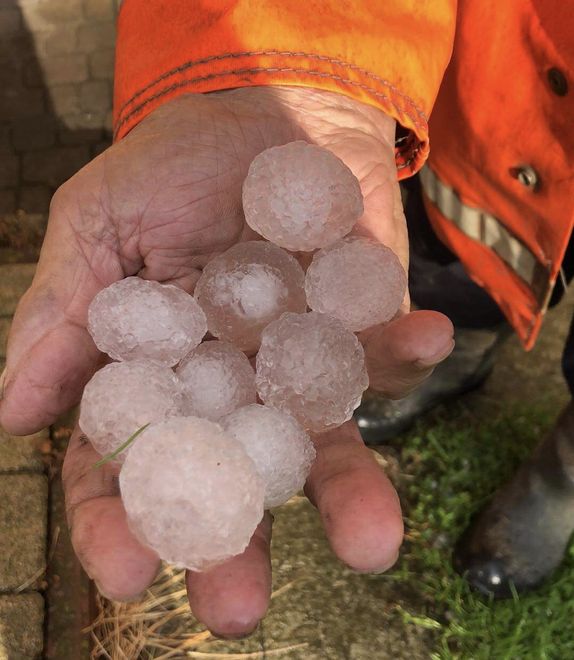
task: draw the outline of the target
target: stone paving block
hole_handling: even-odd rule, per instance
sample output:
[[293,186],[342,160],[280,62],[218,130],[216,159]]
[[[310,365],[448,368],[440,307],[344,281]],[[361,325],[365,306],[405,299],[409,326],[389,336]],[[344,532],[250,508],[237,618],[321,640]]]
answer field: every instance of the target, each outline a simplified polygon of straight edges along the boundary
[[61,118],[62,122],[68,130],[75,131],[104,129],[106,121],[106,114],[100,111],[98,112],[92,110],[69,115],[63,115]]
[[[0,427],[0,481],[3,473],[23,471],[42,472],[44,468],[44,464],[39,448],[49,440],[49,434],[47,429],[41,431],[33,435],[16,437],[8,434]],[[2,560],[0,557],[0,565]]]
[[0,11],[0,39],[14,33],[20,32],[22,28],[22,23],[20,11],[16,8],[2,8]]
[[93,145],[98,143],[101,139],[104,131],[100,125],[96,128],[83,128],[72,130],[66,128],[60,129],[58,134],[60,143],[64,145],[90,145],[90,154],[93,149]]
[[84,16],[88,19],[92,20],[107,21],[113,20],[115,13],[114,3],[110,0],[84,0],[83,4],[84,8]]
[[82,53],[92,53],[104,49],[114,48],[115,44],[115,25],[112,21],[108,23],[97,23],[91,24],[87,23],[78,27],[77,35],[79,50]]
[[18,182],[19,160],[18,156],[9,152],[2,152],[0,155],[0,188],[6,188],[16,186]]
[[48,212],[51,198],[52,196],[52,191],[49,187],[40,185],[34,185],[21,187],[19,194],[19,207],[26,212],[35,214],[40,213],[44,214]]
[[0,124],[0,153],[3,153],[7,151],[11,150],[12,146],[11,139],[11,133],[12,129],[9,123],[5,122]]
[[26,89],[22,83],[14,84],[3,82],[4,73],[0,73],[0,121],[10,121],[17,117],[30,117],[42,114],[44,111],[44,92],[40,89]]
[[112,142],[111,137],[98,143],[93,146],[92,151],[92,158],[96,157],[102,153],[111,146]]
[[41,59],[41,66],[43,73],[43,81],[45,85],[49,86],[61,84],[80,83],[88,79],[88,69],[86,56],[77,53],[71,56],[63,55]]
[[28,588],[34,588],[36,582],[41,576],[41,571],[46,563],[47,541],[47,514],[48,492],[47,478],[41,474],[18,473],[8,474],[0,474],[0,528],[3,532],[0,536],[0,592],[14,591],[24,585]]
[[0,74],[0,121],[10,121],[17,117],[25,117],[36,116],[43,113],[45,108],[44,97],[44,92],[40,89],[25,89],[23,85],[13,86],[5,86],[2,82],[2,74]]
[[0,282],[2,282],[0,289],[0,316],[9,316],[13,315],[18,302],[21,297],[30,285],[36,268],[36,264],[18,264],[0,264]]
[[40,657],[42,651],[43,643],[44,601],[40,594],[36,593],[0,596],[0,660],[33,660]]
[[54,145],[56,140],[56,122],[53,116],[45,114],[40,116],[16,121],[13,126],[12,138],[13,144],[16,150],[23,151],[35,150],[48,148]]
[[[15,190],[0,190],[0,214],[13,213],[16,209],[16,197]],[[1,154],[0,158],[2,158]]]
[[110,82],[99,80],[101,81],[89,81],[81,85],[80,92],[80,105],[83,111],[87,112],[104,113],[108,111],[112,104],[112,92]]
[[89,55],[89,69],[91,77],[95,79],[102,79],[111,80],[113,77],[114,69],[115,53],[113,49],[108,49],[95,52]]
[[79,170],[89,159],[89,150],[86,144],[81,146],[59,147],[43,151],[31,152],[23,154],[23,162],[22,173],[24,181],[31,183],[46,183],[54,187],[59,186]]
[[36,41],[38,54],[42,57],[66,54],[73,54],[77,48],[77,42],[76,31],[65,26],[54,29],[42,39],[40,34]]
[[49,29],[55,24],[76,22],[82,19],[82,9],[81,0],[20,0],[20,6],[25,24],[28,30],[33,33],[40,31]]
[[[12,120],[15,117],[34,117],[43,113],[46,107],[44,100],[44,90],[40,89],[26,89],[21,85],[14,87],[6,87],[2,86],[0,89],[0,121]],[[0,79],[0,86],[3,84]]]
[[52,107],[56,115],[60,117],[64,115],[72,115],[80,112],[79,88],[75,85],[59,85],[57,86],[52,86],[48,91]]

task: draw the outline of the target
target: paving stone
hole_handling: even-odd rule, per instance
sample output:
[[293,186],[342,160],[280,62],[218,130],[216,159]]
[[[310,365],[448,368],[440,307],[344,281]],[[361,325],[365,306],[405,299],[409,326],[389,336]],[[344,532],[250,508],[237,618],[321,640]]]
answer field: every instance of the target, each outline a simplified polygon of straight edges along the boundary
[[77,35],[79,52],[86,53],[92,53],[104,49],[114,48],[116,35],[114,21],[107,23],[84,24],[78,27]]
[[25,63],[22,78],[26,86],[29,87],[44,88],[44,75],[39,62],[34,55]]
[[2,8],[0,11],[0,38],[4,38],[8,35],[22,31],[22,23],[20,11],[16,8]]
[[39,38],[36,39],[38,53],[41,57],[68,54],[73,54],[77,48],[76,30],[66,27],[57,28],[45,35],[43,39]]
[[115,11],[114,3],[110,0],[84,0],[83,4],[84,8],[84,16],[89,19],[93,19],[103,21],[110,21],[114,19]]
[[[47,429],[32,435],[15,437],[8,434],[0,428],[0,481],[3,477],[3,473],[27,471],[30,472],[42,472],[44,468],[44,464],[42,460],[42,456],[39,450],[49,439],[49,434]],[[0,565],[3,560],[0,557]]]
[[111,91],[111,86],[109,82],[105,81],[89,81],[82,84],[80,88],[80,105],[82,110],[86,112],[103,113],[108,111],[112,104]]
[[19,3],[26,27],[33,33],[40,31],[49,29],[56,24],[75,22],[82,19],[82,9],[81,0],[27,0]]
[[53,146],[56,140],[56,123],[55,118],[51,115],[45,114],[41,116],[21,119],[13,123],[12,141],[15,149],[21,151],[27,151],[47,148]]
[[12,130],[11,123],[7,122],[2,122],[4,123],[0,123],[0,154],[5,152],[11,150],[12,146],[11,139],[11,134]]
[[95,79],[101,79],[112,80],[114,72],[115,53],[113,49],[108,49],[97,51],[89,55],[89,69],[91,77]]
[[25,586],[33,589],[41,575],[41,571],[46,563],[47,539],[47,524],[48,486],[46,476],[41,474],[19,473],[0,474],[0,528],[2,532],[0,539],[0,591],[5,593]]
[[61,84],[80,83],[88,79],[88,69],[86,56],[81,54],[75,54],[72,56],[63,55],[44,58],[41,62],[41,66],[44,76],[44,84],[49,86]]
[[59,85],[50,87],[49,92],[49,96],[54,113],[60,117],[67,115],[73,115],[80,112],[80,103],[79,90],[76,85]]
[[56,188],[78,171],[89,159],[89,149],[87,145],[80,146],[59,147],[43,151],[23,153],[23,164],[22,173],[24,181],[32,183],[45,183]]
[[113,113],[112,109],[108,110],[108,111],[106,115],[105,124],[105,130],[109,133],[110,137],[113,133]]
[[92,148],[92,159],[99,155],[104,151],[111,146],[112,142],[111,135],[109,138],[98,143]]
[[91,130],[103,130],[106,124],[106,113],[101,111],[86,111],[75,114],[65,115],[61,117],[62,122],[68,130],[72,131]]
[[25,89],[23,85],[13,86],[4,86],[0,78],[0,121],[12,120],[16,117],[26,117],[35,116],[43,113],[45,108],[44,97],[44,93],[42,89]]
[[44,214],[48,213],[51,199],[53,193],[51,187],[40,185],[33,185],[29,186],[24,186],[20,189],[19,196],[19,208],[30,214]]
[[[0,214],[13,213],[16,209],[16,195],[15,190],[10,189],[8,190],[0,190]],[[2,157],[0,154],[0,160]]]
[[16,264],[0,264],[0,281],[2,285],[0,288],[0,316],[12,316],[19,300],[30,285],[36,268],[36,263],[23,264],[20,263]]
[[24,58],[15,61],[15,59],[3,49],[0,52],[0,84],[4,92],[7,88],[17,88],[21,85],[23,78],[23,63],[28,58]]
[[63,145],[90,145],[90,150],[93,150],[93,145],[98,143],[102,139],[103,129],[99,126],[96,128],[90,128],[70,130],[69,128],[63,128],[59,129],[58,136],[59,142]]
[[0,188],[5,188],[17,186],[18,180],[19,158],[16,154],[11,153],[8,151],[0,152]]
[[42,652],[43,640],[44,601],[42,596],[37,593],[29,593],[25,594],[0,596],[0,660],[33,660],[40,657]]

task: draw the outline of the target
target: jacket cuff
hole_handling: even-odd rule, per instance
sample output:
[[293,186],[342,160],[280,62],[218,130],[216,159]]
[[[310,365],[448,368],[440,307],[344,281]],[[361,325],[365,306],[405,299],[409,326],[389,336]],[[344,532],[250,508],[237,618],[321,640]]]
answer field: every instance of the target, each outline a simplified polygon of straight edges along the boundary
[[432,3],[420,3],[415,0],[388,0],[384,3],[356,2],[355,13],[341,12],[340,0],[309,0],[305,3],[293,3],[282,0],[230,0],[213,3],[192,3],[187,0],[125,0],[119,15],[114,98],[114,139],[119,140],[158,106],[184,93],[202,93],[247,86],[284,85],[316,88],[339,93],[380,109],[395,119],[404,129],[396,147],[397,166],[400,179],[419,171],[428,154],[428,118],[451,52],[455,18],[455,0],[436,0]]

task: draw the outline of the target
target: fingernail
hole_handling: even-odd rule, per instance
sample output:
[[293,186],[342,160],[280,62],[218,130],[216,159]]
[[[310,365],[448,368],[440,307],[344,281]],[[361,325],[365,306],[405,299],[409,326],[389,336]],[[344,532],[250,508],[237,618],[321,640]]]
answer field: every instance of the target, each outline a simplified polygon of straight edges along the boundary
[[221,633],[211,630],[210,631],[213,637],[218,638],[216,639],[235,641],[244,639],[249,637],[253,635],[257,630],[259,626],[259,622],[255,627],[250,630],[246,632],[234,633]]
[[448,357],[451,353],[454,348],[455,342],[453,338],[448,345],[443,349],[432,356],[427,358],[419,359],[414,362],[415,366],[421,369],[425,369],[433,367]]
[[111,595],[104,590],[98,582],[99,581],[94,580],[95,585],[100,595],[108,600],[116,602],[126,603],[130,603],[140,601],[143,597],[146,591],[144,591],[133,596],[119,598],[116,596]]

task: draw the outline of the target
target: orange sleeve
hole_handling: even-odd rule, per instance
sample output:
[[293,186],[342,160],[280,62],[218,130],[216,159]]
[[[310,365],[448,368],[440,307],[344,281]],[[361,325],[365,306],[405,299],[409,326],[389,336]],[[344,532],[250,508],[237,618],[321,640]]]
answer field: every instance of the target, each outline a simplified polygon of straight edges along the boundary
[[143,118],[162,103],[184,93],[201,93],[231,88],[260,85],[306,86],[337,92],[382,109],[407,130],[395,149],[400,178],[418,171],[428,154],[428,117],[451,53],[455,24],[456,0],[245,0],[125,0],[119,15],[114,102],[115,139],[121,139]]

